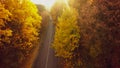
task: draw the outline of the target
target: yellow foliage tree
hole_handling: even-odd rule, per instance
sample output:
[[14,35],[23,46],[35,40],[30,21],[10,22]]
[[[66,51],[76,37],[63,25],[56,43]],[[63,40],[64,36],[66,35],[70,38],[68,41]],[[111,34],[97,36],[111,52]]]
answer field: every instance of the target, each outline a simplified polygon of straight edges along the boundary
[[68,59],[72,58],[72,55],[75,48],[77,47],[80,36],[79,33],[80,32],[78,27],[77,24],[77,16],[78,14],[74,8],[70,8],[69,10],[69,8],[65,8],[63,11],[62,15],[58,18],[58,22],[56,26],[55,39],[54,38],[53,48],[55,49],[56,55],[57,56]]
[[[10,21],[7,21],[5,26],[3,27],[8,30],[8,28],[12,31],[10,31],[7,33],[12,32],[12,35],[14,36],[12,36],[10,44],[7,45],[9,45],[17,47],[21,47],[22,46],[23,48],[27,46],[28,47],[33,44],[33,42],[37,40],[38,32],[38,28],[40,28],[40,24],[41,18],[37,13],[38,12],[36,6],[31,2],[29,1],[31,0],[9,0],[5,1],[1,1],[2,4],[4,4],[4,9],[8,10],[8,11],[11,15],[10,17],[9,15]],[[0,11],[3,12],[5,11]],[[3,17],[3,14],[2,15]]]
[[[11,65],[16,66],[13,64],[21,63],[23,62],[23,58],[24,60],[26,55],[27,57],[31,52],[32,50],[35,46],[39,38],[38,35],[39,35],[41,20],[41,16],[39,16],[38,11],[35,5],[29,0],[0,0],[0,55],[4,58],[1,58],[0,59],[2,59],[1,61],[1,63],[4,62],[2,63],[9,66],[11,64]],[[10,62],[5,63],[4,60],[4,59],[8,58],[9,58],[8,52],[10,55],[14,55],[12,54],[16,55],[11,57],[13,58],[9,59]],[[13,68],[20,68],[18,67],[10,67]],[[19,61],[14,61],[14,59],[16,59]],[[3,51],[4,53],[4,55],[2,53]],[[4,57],[4,56],[6,56],[6,58]],[[7,67],[2,67],[5,68]],[[10,63],[12,62],[12,64]],[[18,57],[20,58],[17,58]]]
[[53,6],[51,10],[51,15],[53,19],[55,25],[58,21],[58,17],[62,14],[63,9],[67,6],[66,5],[63,1],[64,0],[56,0],[56,2]]
[[[10,41],[9,40],[9,36],[12,36],[12,30],[8,28],[5,29],[6,20],[9,20],[9,16],[12,14],[7,10],[5,9],[3,4],[0,3],[0,47],[4,45],[4,43],[9,43]],[[3,37],[4,35],[4,39]]]

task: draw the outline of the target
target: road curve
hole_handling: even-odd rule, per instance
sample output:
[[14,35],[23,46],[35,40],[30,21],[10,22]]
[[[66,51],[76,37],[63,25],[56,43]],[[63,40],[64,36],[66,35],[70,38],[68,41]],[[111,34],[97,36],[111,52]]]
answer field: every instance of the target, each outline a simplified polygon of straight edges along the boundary
[[58,62],[56,56],[55,58],[55,54],[52,48],[51,49],[51,44],[53,40],[54,32],[54,26],[52,22],[52,18],[50,16],[50,20],[48,24],[48,28],[47,26],[46,29],[47,33],[46,31],[44,35],[43,34],[44,38],[43,36],[41,40],[43,41],[43,42],[40,47],[38,51],[38,54],[33,64],[32,68],[58,68],[57,65],[58,67]]

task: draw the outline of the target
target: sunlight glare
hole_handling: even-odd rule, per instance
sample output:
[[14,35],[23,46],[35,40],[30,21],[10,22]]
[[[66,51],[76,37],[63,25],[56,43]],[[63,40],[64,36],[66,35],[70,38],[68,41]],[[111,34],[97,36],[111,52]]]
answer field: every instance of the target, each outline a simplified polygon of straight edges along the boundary
[[70,7],[68,3],[68,0],[64,0],[65,3],[68,8],[70,9]]
[[41,4],[45,6],[46,8],[50,9],[56,1],[57,0],[30,0],[34,3],[37,4]]

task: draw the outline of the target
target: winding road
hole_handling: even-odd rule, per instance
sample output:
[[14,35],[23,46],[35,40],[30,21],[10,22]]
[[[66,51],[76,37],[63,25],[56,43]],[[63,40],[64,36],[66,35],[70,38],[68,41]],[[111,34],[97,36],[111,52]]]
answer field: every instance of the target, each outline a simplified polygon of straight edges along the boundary
[[42,38],[42,42],[40,47],[38,51],[38,54],[36,58],[32,67],[33,68],[58,68],[58,61],[56,60],[58,60],[55,56],[55,54],[52,48],[51,49],[52,40],[53,42],[54,32],[54,27],[53,22],[51,17],[50,16],[50,20],[47,27],[46,26],[46,31]]

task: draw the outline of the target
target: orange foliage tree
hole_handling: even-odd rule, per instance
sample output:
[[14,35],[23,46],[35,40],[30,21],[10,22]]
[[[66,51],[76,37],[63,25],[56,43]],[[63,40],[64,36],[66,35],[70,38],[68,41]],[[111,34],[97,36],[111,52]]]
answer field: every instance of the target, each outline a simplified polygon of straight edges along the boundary
[[73,63],[75,63],[74,67],[89,68],[89,67],[94,68],[118,68],[120,67],[119,64],[120,64],[119,60],[120,54],[119,56],[120,50],[120,45],[119,47],[120,41],[120,30],[119,32],[120,26],[119,20],[120,16],[120,4],[119,0],[75,0],[77,1],[69,0],[74,2],[70,2],[71,5],[78,9],[79,15],[79,20],[80,33],[81,39],[80,37],[79,47],[75,49],[74,53],[75,55],[75,57],[73,57]]
[[120,29],[119,31],[120,27],[120,1],[118,0],[96,0],[95,3],[99,9],[100,13],[99,11],[99,18],[97,18],[101,20],[101,24],[102,22],[106,27],[105,26],[106,32],[105,31],[106,35],[104,38],[106,38],[106,39],[102,41],[103,45],[102,47],[103,51],[103,55],[100,57],[103,58],[104,62],[105,65],[103,65],[107,68],[119,68],[120,66],[120,61],[119,63],[120,57],[119,59],[120,55],[120,45],[119,47],[120,43]]

